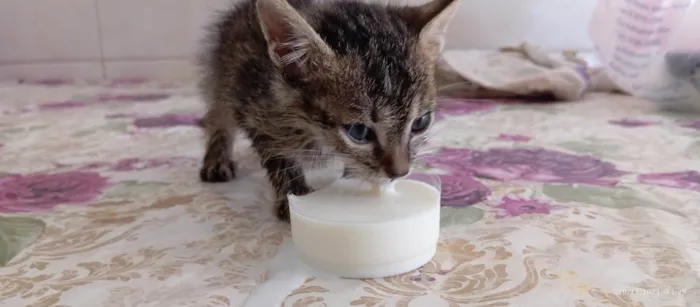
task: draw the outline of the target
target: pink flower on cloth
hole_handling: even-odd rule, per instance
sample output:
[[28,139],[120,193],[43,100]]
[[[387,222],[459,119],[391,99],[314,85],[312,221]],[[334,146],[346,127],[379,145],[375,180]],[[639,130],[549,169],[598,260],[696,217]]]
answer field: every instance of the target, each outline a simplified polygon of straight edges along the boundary
[[440,103],[439,107],[435,115],[435,119],[438,120],[444,119],[446,116],[450,115],[454,116],[471,114],[476,112],[489,111],[496,109],[497,105],[495,103],[476,100],[458,99],[443,99]]
[[680,123],[681,127],[698,130],[700,130],[700,120],[688,120],[686,121],[680,121]]
[[121,87],[139,85],[143,84],[149,81],[149,79],[140,77],[130,77],[128,78],[120,78],[111,80],[107,85],[109,87]]
[[680,172],[660,173],[643,174],[638,176],[638,181],[645,184],[692,190],[700,192],[700,173],[696,171],[684,171]]
[[57,86],[68,85],[74,83],[74,81],[70,79],[60,78],[43,78],[45,79],[27,80],[20,80],[19,84],[20,83],[33,85],[52,86]]
[[[111,171],[122,172],[128,172],[145,170],[162,167],[169,168],[176,166],[197,166],[200,160],[189,157],[168,157],[166,158],[154,158],[150,159],[134,158],[128,158],[119,160],[115,162],[96,162],[79,166],[80,167],[77,169],[89,171],[105,168]],[[73,167],[76,165],[57,165],[63,167]]]
[[0,179],[0,212],[29,212],[45,210],[61,204],[77,204],[91,201],[100,196],[103,190],[108,185],[107,178],[95,172],[74,171],[61,173],[35,173],[24,175],[11,175]]
[[106,94],[100,95],[96,98],[102,102],[155,102],[163,100],[171,96],[166,93],[144,93],[142,94]]
[[473,173],[479,177],[502,181],[524,181],[546,183],[561,183],[572,184],[576,183],[607,186],[615,186],[618,177],[626,173],[617,169],[615,165],[587,156],[580,156],[539,148],[492,148],[484,151],[472,150],[464,148],[444,148],[437,154],[427,159],[428,164],[447,170],[462,169]]
[[[477,179],[473,178],[471,174],[462,170],[455,169],[453,173],[436,175],[440,178],[441,198],[441,206],[453,207],[458,208],[471,206],[483,201],[492,195],[491,190]],[[410,178],[418,180],[427,181],[430,177],[425,174],[412,174]]]
[[525,214],[550,214],[552,210],[564,208],[563,206],[553,205],[548,202],[542,200],[521,198],[513,195],[509,195],[502,198],[497,208],[501,209],[502,213],[501,217],[507,216],[511,216],[513,217]]
[[644,120],[628,118],[622,118],[624,119],[615,120],[611,120],[607,122],[610,124],[617,125],[619,126],[632,128],[633,127],[641,127],[659,124],[659,122]]
[[140,128],[164,128],[178,126],[199,126],[201,116],[194,114],[165,114],[157,116],[138,118],[134,120],[134,125]]
[[108,119],[115,119],[128,118],[132,118],[137,116],[136,114],[124,113],[111,113],[113,114],[109,114],[105,115],[105,118]]
[[497,138],[497,139],[502,141],[523,142],[527,142],[531,140],[531,137],[523,135],[517,134],[499,134]]
[[441,206],[460,207],[467,207],[478,203],[488,198],[491,194],[491,190],[481,182],[474,178],[470,173],[461,172],[453,172],[453,173],[439,176],[441,181]]
[[93,98],[78,100],[73,99],[69,100],[48,102],[44,103],[39,106],[40,109],[45,109],[49,110],[54,109],[61,109],[82,107],[114,103],[135,103],[158,102],[167,98],[171,95],[164,93],[145,93],[143,94],[103,94]]
[[114,171],[134,171],[150,169],[160,167],[164,167],[168,168],[180,164],[187,164],[196,165],[198,161],[196,159],[186,158],[163,158],[149,159],[129,158],[118,161],[109,168]]
[[441,149],[437,154],[428,156],[426,160],[433,166],[444,166],[445,170],[449,170],[453,167],[459,166],[468,160],[471,155],[473,151],[467,148],[452,148],[446,147]]
[[96,103],[90,101],[76,100],[63,100],[65,101],[60,101],[50,102],[44,103],[39,106],[40,109],[57,109],[74,108],[88,106]]

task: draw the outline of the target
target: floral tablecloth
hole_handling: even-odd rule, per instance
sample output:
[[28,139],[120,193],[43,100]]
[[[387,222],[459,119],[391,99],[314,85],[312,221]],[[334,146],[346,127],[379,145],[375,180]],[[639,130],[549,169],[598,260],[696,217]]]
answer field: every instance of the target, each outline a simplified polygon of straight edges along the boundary
[[[422,159],[419,171],[440,174],[443,186],[442,230],[437,256],[422,269],[400,276],[371,280],[310,279],[287,297],[284,306],[448,307],[463,306],[497,307],[512,306],[700,306],[700,118],[659,113],[653,106],[628,96],[592,95],[580,102],[556,104],[446,100],[440,112],[433,143],[438,153]],[[269,189],[254,157],[242,142],[235,152],[243,168],[236,182],[207,186],[196,179],[203,142],[198,122],[202,109],[192,85],[122,80],[98,85],[46,81],[0,86],[0,251],[16,256],[0,269],[0,306],[240,306],[252,288],[266,278],[266,263],[289,233],[289,226],[276,221],[270,212]]]

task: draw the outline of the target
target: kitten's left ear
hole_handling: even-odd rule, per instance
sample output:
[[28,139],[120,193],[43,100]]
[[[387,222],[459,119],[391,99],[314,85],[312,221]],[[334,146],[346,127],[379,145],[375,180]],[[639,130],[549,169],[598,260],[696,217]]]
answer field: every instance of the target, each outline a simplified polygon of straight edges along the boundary
[[444,48],[445,42],[445,35],[447,27],[449,23],[456,13],[459,0],[432,0],[432,1],[417,7],[409,8],[404,14],[409,23],[421,30],[419,38],[421,46],[433,59],[437,59]]

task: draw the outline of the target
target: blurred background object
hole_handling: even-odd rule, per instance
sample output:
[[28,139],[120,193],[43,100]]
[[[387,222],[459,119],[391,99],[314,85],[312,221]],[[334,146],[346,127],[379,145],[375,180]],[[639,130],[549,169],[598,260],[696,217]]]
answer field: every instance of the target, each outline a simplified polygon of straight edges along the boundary
[[[194,69],[192,59],[205,24],[210,21],[211,14],[234,0],[50,0],[0,0],[0,80],[51,78],[92,79],[109,79],[131,77],[163,79],[186,79],[193,77]],[[462,0],[460,11],[450,26],[447,41],[447,49],[495,49],[505,46],[518,45],[525,40],[547,51],[576,50],[585,52],[593,50],[588,35],[588,22],[595,6],[596,0],[565,1],[561,0]],[[423,3],[419,0],[390,0],[402,3]]]

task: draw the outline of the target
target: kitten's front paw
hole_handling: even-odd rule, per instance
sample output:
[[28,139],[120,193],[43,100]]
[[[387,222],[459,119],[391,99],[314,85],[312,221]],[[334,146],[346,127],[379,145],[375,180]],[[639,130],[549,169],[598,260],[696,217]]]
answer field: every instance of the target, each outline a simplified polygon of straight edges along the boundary
[[285,197],[284,199],[280,200],[277,201],[275,211],[277,218],[281,221],[288,223],[290,222],[290,216],[289,205],[288,201]]
[[229,160],[219,161],[209,163],[205,161],[200,171],[200,179],[204,182],[216,183],[221,182],[227,182],[235,178],[235,165],[233,161]]

